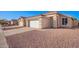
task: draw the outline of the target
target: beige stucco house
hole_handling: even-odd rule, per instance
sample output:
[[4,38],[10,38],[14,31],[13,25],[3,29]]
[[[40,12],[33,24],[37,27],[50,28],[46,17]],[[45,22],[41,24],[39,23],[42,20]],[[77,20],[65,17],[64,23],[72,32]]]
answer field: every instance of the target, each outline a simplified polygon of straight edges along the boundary
[[22,17],[22,15],[18,20],[18,25],[21,26],[26,26],[26,17]]
[[19,26],[25,26],[33,28],[67,28],[78,27],[79,26],[79,22],[77,19],[76,21],[74,17],[73,19],[73,17],[61,14],[55,11],[51,11],[45,14],[40,15],[31,17],[23,17],[19,18]]

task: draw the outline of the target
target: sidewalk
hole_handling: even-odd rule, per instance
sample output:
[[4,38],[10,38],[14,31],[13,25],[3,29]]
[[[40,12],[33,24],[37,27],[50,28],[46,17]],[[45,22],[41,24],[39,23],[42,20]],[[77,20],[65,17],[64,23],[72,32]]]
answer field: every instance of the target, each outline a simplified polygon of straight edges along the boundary
[[3,32],[1,28],[1,25],[0,27],[0,48],[8,48],[8,45],[5,37]]

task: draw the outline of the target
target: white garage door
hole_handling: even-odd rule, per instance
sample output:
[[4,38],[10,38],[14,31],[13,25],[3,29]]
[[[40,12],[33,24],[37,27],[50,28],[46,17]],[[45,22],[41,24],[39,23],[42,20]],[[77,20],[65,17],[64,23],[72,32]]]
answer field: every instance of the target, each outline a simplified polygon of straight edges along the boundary
[[37,20],[33,20],[35,21],[30,21],[30,27],[35,28],[39,28],[40,26],[39,21]]

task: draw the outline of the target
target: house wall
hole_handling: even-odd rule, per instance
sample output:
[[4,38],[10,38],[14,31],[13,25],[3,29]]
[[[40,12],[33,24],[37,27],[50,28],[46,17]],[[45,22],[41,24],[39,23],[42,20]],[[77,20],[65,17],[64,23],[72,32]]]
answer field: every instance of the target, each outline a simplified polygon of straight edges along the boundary
[[77,20],[73,20],[73,27],[78,27],[78,23],[79,23]]
[[54,14],[53,17],[53,27],[56,28],[57,28],[57,25],[58,21],[57,23],[58,17],[57,19],[57,14]]
[[26,23],[25,19],[21,18],[20,18],[18,22],[18,25],[21,26],[25,26],[26,24]]
[[[53,21],[52,24],[53,22],[52,27],[55,28],[66,27],[70,28],[73,27],[73,21],[71,17],[66,16],[58,14],[54,14],[50,15],[47,15],[48,19],[50,17],[54,18],[51,20]],[[62,25],[62,18],[67,18],[68,20],[68,21],[67,25]],[[78,23],[74,24],[77,25],[77,24]],[[48,23],[50,24],[50,22]],[[50,26],[52,25],[48,25]]]
[[[58,20],[58,27],[66,27],[71,28],[73,26],[73,22],[71,18],[66,16],[60,15],[57,16]],[[67,25],[62,25],[62,18],[67,18],[68,20],[68,21]]]
[[[57,21],[58,17],[57,19],[57,14],[51,14],[53,15],[49,15],[45,16],[48,17],[50,22],[49,23],[49,27],[57,28]],[[51,18],[53,19],[50,19]],[[52,22],[52,23],[51,24],[51,22]]]
[[72,26],[73,28],[73,21],[69,16],[68,21],[67,27],[71,28]]
[[49,18],[47,17],[42,17],[40,21],[41,21],[40,25],[41,23],[41,28],[50,28],[51,27]]
[[[52,17],[52,25],[53,28],[57,28],[62,26],[62,22],[61,24],[62,20],[62,18],[60,17],[63,17],[58,14],[54,14],[46,16],[50,18],[51,17]],[[50,24],[50,26],[51,26],[51,25]],[[50,19],[50,20],[51,20],[51,19]]]
[[56,14],[56,21],[57,19],[56,23],[57,21],[57,26],[55,27],[60,28],[61,26],[61,19],[60,15]]
[[29,22],[26,18],[26,27],[29,27]]

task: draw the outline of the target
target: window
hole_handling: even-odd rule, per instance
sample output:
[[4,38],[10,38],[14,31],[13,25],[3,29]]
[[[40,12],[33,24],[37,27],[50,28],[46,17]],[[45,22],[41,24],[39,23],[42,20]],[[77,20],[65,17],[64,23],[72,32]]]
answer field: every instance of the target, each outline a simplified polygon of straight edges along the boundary
[[62,18],[62,25],[67,25],[68,21],[67,18]]

